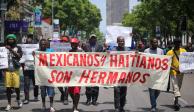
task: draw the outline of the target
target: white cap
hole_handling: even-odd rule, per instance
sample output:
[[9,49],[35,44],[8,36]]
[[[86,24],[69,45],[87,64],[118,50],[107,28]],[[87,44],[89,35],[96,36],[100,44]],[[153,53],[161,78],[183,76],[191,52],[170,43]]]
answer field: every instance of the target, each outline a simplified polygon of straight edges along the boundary
[[90,39],[92,37],[96,37],[95,33],[94,35],[93,33],[91,36],[90,34]]

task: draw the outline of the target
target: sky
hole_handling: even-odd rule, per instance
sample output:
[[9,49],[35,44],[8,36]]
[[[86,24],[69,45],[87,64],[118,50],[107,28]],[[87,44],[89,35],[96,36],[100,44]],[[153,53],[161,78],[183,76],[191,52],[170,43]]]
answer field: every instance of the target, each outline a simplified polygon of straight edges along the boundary
[[131,12],[134,7],[135,6],[139,4],[140,2],[137,0],[129,0],[129,5],[130,3],[129,8],[129,12]]
[[99,26],[101,33],[102,31],[105,36],[106,32],[106,0],[90,0],[92,4],[93,3],[94,4],[100,9],[101,13],[102,21],[100,22],[100,26]]
[[[100,26],[99,26],[101,33],[102,31],[105,36],[106,32],[106,26],[107,28],[106,23],[106,1],[108,0],[90,0],[91,2],[92,3],[96,5],[100,10],[101,11],[102,21],[100,22]],[[130,11],[134,8],[133,7],[139,3],[138,0],[129,0],[130,5],[129,6],[129,10],[130,8],[129,12],[132,12]]]

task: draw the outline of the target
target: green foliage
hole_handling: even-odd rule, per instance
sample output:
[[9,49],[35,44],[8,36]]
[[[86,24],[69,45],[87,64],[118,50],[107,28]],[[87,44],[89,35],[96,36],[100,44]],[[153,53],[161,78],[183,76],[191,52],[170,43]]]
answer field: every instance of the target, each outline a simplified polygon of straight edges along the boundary
[[8,0],[7,3],[7,7],[6,18],[12,20],[19,20],[21,17],[20,12],[18,7],[20,7],[20,3],[19,0]]
[[96,29],[92,31],[91,34],[95,34],[97,36],[97,40],[101,42],[104,41],[103,34],[104,33],[100,32],[99,28],[94,28]]
[[[60,20],[60,24],[62,29],[64,30],[68,29],[72,29],[75,33],[78,31],[86,31],[87,34],[89,34],[97,28],[99,27],[99,24],[101,20],[100,10],[94,5],[89,2],[89,0],[53,0],[54,2],[54,18],[56,18]],[[44,17],[51,17],[52,13],[52,4],[51,0],[45,0],[44,4],[43,5],[43,11]]]
[[194,23],[194,12],[193,8],[194,6],[194,2],[191,0],[144,0],[140,5],[136,6],[136,8],[130,13],[124,15],[122,22],[124,26],[130,26],[134,27],[135,31],[140,35],[144,34],[146,32],[151,36],[155,36],[155,30],[156,26],[160,26],[161,30],[161,33],[163,37],[166,37],[170,35],[175,35],[177,36],[181,33],[180,28],[180,17],[184,15],[185,16],[187,16],[188,22],[188,32],[192,32],[194,33],[193,29]]

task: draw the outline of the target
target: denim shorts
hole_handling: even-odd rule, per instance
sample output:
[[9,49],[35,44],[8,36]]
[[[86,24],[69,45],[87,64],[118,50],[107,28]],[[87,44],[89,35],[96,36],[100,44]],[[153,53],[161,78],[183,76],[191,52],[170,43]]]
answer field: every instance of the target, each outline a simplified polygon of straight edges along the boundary
[[50,97],[54,97],[55,93],[54,91],[54,87],[44,86],[42,86],[40,87],[41,91],[41,95],[42,97],[46,97],[48,95]]

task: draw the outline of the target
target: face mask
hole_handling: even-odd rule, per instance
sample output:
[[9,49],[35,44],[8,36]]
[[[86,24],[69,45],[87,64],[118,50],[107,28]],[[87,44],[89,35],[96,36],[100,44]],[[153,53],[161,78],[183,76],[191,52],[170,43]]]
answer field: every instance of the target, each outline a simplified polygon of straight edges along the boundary
[[12,47],[15,46],[15,43],[8,43],[8,45]]

